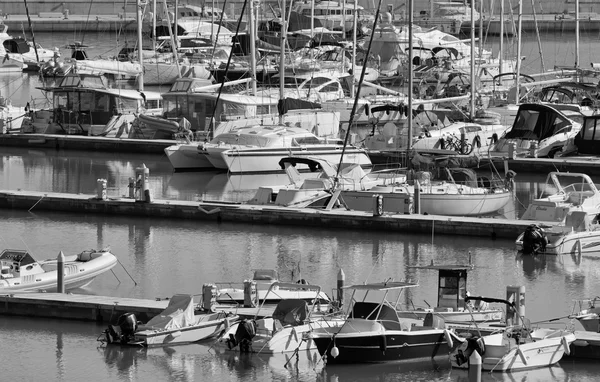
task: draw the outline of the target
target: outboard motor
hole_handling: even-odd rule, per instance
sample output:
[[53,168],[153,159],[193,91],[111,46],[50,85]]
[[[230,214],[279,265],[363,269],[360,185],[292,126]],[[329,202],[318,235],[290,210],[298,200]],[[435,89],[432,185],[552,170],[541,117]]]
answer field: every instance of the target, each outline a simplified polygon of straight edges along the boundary
[[240,346],[240,352],[250,353],[251,349],[252,340],[256,334],[256,322],[250,318],[250,320],[244,319],[238,325],[235,335],[231,334],[229,339],[227,341],[228,347],[231,349],[238,345]]
[[105,331],[106,339],[109,344],[115,343],[126,344],[134,338],[134,334],[137,329],[138,323],[136,317],[133,313],[125,313],[118,318],[116,325],[109,325],[108,329]]
[[544,251],[548,242],[548,240],[544,232],[543,228],[536,224],[530,224],[526,229],[523,235],[523,254],[532,254],[534,255]]
[[456,362],[459,366],[467,362],[474,351],[477,351],[482,357],[485,353],[485,343],[481,337],[472,337],[467,339],[466,343],[465,343],[459,348],[457,353],[455,356]]

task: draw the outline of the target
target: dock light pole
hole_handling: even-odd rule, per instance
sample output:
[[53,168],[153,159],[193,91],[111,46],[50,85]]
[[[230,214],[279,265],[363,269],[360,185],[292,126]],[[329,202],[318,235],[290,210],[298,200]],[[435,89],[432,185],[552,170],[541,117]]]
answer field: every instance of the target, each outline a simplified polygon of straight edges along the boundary
[[60,293],[65,293],[64,278],[64,266],[65,258],[64,254],[61,250],[57,257],[57,292]]

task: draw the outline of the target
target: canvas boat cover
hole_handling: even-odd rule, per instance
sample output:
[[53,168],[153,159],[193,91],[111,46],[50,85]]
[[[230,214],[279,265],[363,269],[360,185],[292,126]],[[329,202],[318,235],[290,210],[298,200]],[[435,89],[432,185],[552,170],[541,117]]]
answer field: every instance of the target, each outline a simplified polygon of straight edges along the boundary
[[193,297],[191,295],[177,294],[171,298],[167,307],[164,311],[147,322],[141,329],[160,329],[169,330],[183,328],[195,324]]
[[290,299],[286,299],[279,302],[276,307],[273,314],[273,318],[278,320],[284,325],[290,325],[295,326],[303,324],[307,317],[309,313],[309,308],[305,300]]

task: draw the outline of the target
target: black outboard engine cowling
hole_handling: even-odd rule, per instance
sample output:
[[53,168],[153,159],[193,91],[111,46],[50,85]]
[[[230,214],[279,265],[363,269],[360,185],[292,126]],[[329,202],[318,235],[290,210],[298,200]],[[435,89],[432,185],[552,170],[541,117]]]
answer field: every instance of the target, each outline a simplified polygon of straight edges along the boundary
[[547,238],[543,229],[539,225],[535,224],[530,224],[526,229],[523,235],[523,254],[537,254],[544,251],[548,242]]
[[251,352],[251,348],[252,340],[256,334],[256,322],[251,319],[243,319],[238,325],[235,335],[230,335],[230,337],[227,341],[228,347],[232,349],[239,344],[240,352],[243,352],[247,353]]
[[106,339],[109,344],[115,343],[126,344],[134,338],[135,331],[137,330],[138,323],[135,314],[131,313],[125,313],[118,318],[116,325],[109,325],[108,329],[105,332]]

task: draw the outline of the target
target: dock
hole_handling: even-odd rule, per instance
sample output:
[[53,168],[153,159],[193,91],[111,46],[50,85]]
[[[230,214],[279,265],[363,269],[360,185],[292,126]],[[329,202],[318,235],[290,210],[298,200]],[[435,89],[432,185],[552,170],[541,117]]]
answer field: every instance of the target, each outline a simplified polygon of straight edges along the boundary
[[146,154],[164,154],[164,149],[169,146],[176,144],[176,140],[146,139],[122,138],[91,136],[50,134],[33,134],[11,133],[9,134],[0,134],[0,146],[15,147],[38,148],[44,148],[60,150],[88,150],[108,152],[140,153]]
[[[161,312],[168,306],[168,299],[142,299],[65,293],[25,292],[15,292],[10,294],[0,295],[0,316],[24,316],[40,318],[53,318],[85,321],[114,323],[117,318],[124,313],[134,313],[139,321],[146,322]],[[259,308],[236,307],[231,305],[219,305],[215,307],[216,311],[224,311],[237,314],[243,317],[254,317],[259,313],[259,317],[273,314],[274,308],[265,306],[258,312]]]
[[185,219],[207,220],[217,222],[235,222],[255,224],[269,224],[337,228],[431,234],[433,230],[437,234],[477,236],[492,238],[508,238],[513,239],[523,232],[532,222],[515,220],[473,217],[453,217],[433,215],[403,214],[374,216],[369,212],[334,209],[328,210],[304,208],[302,209],[265,205],[204,201],[153,200],[146,202],[123,197],[100,199],[93,195],[19,191],[0,191],[0,208],[9,209],[78,213]]
[[[137,26],[135,13],[114,15],[96,15],[92,16],[84,15],[71,15],[67,12],[38,12],[40,13],[31,15],[31,23],[34,27],[34,32],[117,32],[124,31],[133,32],[137,30]],[[1,20],[8,27],[11,34],[15,34],[19,31],[24,30],[29,30],[29,22],[26,15],[12,15],[12,14]]]

